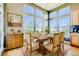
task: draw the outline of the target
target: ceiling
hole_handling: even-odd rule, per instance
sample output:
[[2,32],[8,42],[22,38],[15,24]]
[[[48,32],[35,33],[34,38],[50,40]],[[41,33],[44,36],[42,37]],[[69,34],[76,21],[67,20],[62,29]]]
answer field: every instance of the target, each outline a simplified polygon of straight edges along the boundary
[[43,8],[43,9],[50,10],[51,10],[65,3],[34,3],[37,5]]

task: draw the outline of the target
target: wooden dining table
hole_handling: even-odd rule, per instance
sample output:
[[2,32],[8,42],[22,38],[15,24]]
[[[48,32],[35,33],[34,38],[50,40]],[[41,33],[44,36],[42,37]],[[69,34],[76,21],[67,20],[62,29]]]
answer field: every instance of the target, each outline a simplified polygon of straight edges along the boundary
[[46,50],[43,45],[45,44],[43,43],[47,40],[51,40],[50,41],[54,39],[51,39],[55,36],[51,35],[41,35],[39,36],[35,35],[37,36],[34,35],[30,36],[34,38],[38,40],[36,41],[39,42],[39,52],[43,55],[45,55],[45,52]]

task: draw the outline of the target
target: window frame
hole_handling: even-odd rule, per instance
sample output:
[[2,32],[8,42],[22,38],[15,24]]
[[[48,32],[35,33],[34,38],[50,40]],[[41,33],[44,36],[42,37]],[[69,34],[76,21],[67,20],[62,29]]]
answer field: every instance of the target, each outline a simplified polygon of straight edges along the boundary
[[[47,12],[42,10],[42,9],[35,7],[31,6],[34,8],[34,14],[26,13],[23,14],[25,15],[34,17],[34,21],[33,19],[34,23],[34,27],[33,31],[36,31],[36,24],[35,21],[36,23],[36,18],[41,18],[39,19],[46,20],[46,21],[48,20],[44,18],[44,14],[45,15],[47,15],[43,12]],[[41,10],[43,15],[43,16],[40,16],[36,15],[36,9],[39,10]],[[42,31],[43,29],[43,24],[41,29]],[[47,22],[47,26],[48,28],[48,24]],[[32,6],[29,4],[28,4],[28,5]],[[27,5],[26,3],[25,5]]]
[[[59,24],[60,18],[68,16],[70,17],[70,25],[66,26],[63,27],[68,27],[68,29],[71,25],[71,9],[70,9],[70,13],[66,14],[60,16],[59,14],[59,10],[60,10],[64,9],[62,8],[60,9],[59,9],[55,11],[54,11],[50,13],[57,12],[57,17],[52,17],[51,19],[49,15],[49,21],[53,19],[57,19],[57,30],[59,33],[59,29],[63,26],[59,26]],[[71,6],[67,6],[63,8],[65,8],[68,7],[71,8],[69,7]],[[50,26],[50,23],[49,24]],[[50,28],[50,27],[49,26],[49,28]],[[70,34],[69,35],[70,37]]]

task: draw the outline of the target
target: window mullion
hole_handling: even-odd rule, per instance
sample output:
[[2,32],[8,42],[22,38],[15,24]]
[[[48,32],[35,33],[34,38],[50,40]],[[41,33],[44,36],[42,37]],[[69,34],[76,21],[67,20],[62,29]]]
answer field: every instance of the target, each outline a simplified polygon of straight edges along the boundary
[[34,33],[36,30],[36,15],[35,17],[36,13],[35,15],[36,11],[34,7]]
[[59,13],[57,10],[57,30],[59,33],[59,20],[58,15],[59,17],[58,13]]

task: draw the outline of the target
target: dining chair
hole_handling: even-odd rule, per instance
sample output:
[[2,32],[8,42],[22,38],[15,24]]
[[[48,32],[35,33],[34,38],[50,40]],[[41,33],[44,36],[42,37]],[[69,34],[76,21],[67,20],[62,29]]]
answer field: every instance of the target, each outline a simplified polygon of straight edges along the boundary
[[54,41],[53,42],[44,46],[47,51],[51,53],[51,55],[55,56],[53,55],[59,55],[59,49],[60,45],[59,47],[60,43],[60,39],[59,41],[60,37],[60,33],[54,33],[54,34],[53,38],[50,38]]
[[43,31],[42,30],[39,34],[43,36],[47,35],[45,34],[47,33]]
[[[44,36],[48,35],[45,31],[41,31],[39,34],[41,35],[39,36],[46,37]],[[44,46],[45,45],[49,43],[49,40],[45,40],[44,42]]]
[[60,55],[64,55],[64,32],[61,32],[60,39]]
[[35,42],[38,40],[34,38],[33,39],[32,35],[40,35],[36,32],[32,32],[34,33],[29,33],[29,37],[28,41],[29,39],[28,43],[28,47],[27,45],[28,49],[29,50],[27,50],[29,55],[31,56],[33,53],[33,52],[38,50],[39,48],[39,42]]
[[[54,33],[51,33],[48,35],[53,36],[54,36]],[[54,38],[50,39],[50,43],[54,42],[53,41],[52,39]]]

